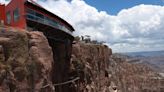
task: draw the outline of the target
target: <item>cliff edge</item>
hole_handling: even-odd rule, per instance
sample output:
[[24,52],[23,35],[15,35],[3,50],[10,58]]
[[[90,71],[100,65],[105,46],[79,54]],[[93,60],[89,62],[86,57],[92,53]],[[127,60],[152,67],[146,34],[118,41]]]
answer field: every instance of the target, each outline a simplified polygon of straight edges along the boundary
[[111,54],[112,56],[112,50],[105,45],[98,45],[96,44],[84,43],[79,42],[75,44],[74,43],[73,48],[71,64],[71,71],[74,72],[75,75],[80,77],[79,83],[77,84],[78,88],[79,88],[77,92],[104,92],[104,91],[109,84],[109,76],[107,71],[109,68],[109,59]]
[[112,54],[112,50],[108,47],[104,45],[90,43],[78,42],[73,45],[72,59],[71,64],[71,69],[73,75],[81,77],[80,78],[80,80],[76,82],[75,88],[76,87],[77,87],[77,91],[70,91],[73,92],[152,92],[150,91],[157,92],[163,92],[164,84],[164,78],[163,78],[149,67],[141,64],[134,64],[130,63],[127,61],[127,57],[122,55],[116,54]]
[[[31,32],[14,28],[10,28],[0,27],[0,92],[65,92],[124,92],[163,92],[164,82],[164,78],[146,66],[138,64],[132,64],[126,61],[123,56],[112,54],[112,50],[108,46],[101,44],[91,43],[78,41],[72,45],[72,50],[71,61],[54,61],[53,58],[57,58],[53,56],[52,48],[49,45],[48,41],[44,35],[40,32]],[[68,81],[63,81],[53,85],[53,80],[57,81],[64,78]],[[53,77],[54,75],[63,74],[68,76],[60,76],[59,79]],[[58,51],[63,53],[66,51],[62,49]],[[66,55],[62,53],[63,57],[61,59]],[[57,62],[61,65],[57,66]],[[55,90],[57,89],[63,89],[61,90]],[[60,68],[55,68],[55,67],[59,67]],[[62,71],[60,70],[62,67]]]
[[43,34],[39,32],[29,32],[27,31],[14,28],[15,29],[11,28],[0,27],[0,92],[49,92],[53,92],[53,87],[51,81],[51,74],[53,59],[52,52],[47,40]]

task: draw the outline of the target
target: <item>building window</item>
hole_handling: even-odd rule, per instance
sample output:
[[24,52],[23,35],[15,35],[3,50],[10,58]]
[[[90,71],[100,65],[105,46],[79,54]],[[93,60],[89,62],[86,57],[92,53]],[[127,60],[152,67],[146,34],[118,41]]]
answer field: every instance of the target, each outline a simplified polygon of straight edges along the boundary
[[27,8],[27,11],[26,9],[27,13],[34,15],[35,15],[35,11],[34,11],[31,9]]
[[28,7],[26,11],[27,13],[27,19],[35,21],[40,23],[54,27],[64,31],[69,32],[70,30],[63,25],[61,24],[57,21],[52,18],[49,17],[44,15],[45,14],[42,14],[39,12],[33,10],[29,8]]
[[7,22],[7,24],[10,24],[11,22],[11,15],[9,10],[6,14]]
[[44,15],[43,15],[39,13],[35,12],[36,20],[39,22],[44,22]]
[[19,20],[20,16],[19,12],[19,8],[16,8],[14,11],[14,22],[17,22]]

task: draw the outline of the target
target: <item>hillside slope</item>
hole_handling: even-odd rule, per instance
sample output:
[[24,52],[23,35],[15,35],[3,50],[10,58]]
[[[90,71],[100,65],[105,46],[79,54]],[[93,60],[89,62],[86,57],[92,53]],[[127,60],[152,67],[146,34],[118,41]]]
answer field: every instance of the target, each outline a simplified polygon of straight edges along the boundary
[[129,61],[126,61],[126,57],[115,54],[113,54],[110,58],[110,66],[109,70],[111,75],[111,80],[117,85],[119,92],[163,92],[164,90],[164,77],[160,75],[156,72],[153,70],[148,66],[141,64],[129,63]]

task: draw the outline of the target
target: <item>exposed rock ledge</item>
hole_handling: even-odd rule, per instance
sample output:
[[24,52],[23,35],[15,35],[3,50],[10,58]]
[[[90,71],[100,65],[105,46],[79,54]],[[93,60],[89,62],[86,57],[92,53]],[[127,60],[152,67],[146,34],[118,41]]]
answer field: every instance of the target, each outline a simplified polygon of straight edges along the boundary
[[[23,30],[10,28],[4,28],[0,27],[0,92],[51,92],[54,90],[51,84],[51,73],[53,60],[52,56],[52,52],[47,40],[43,34],[39,32],[28,32]],[[48,84],[50,86],[44,87],[44,86]]]
[[[77,74],[77,76],[80,76],[79,85],[77,83],[78,88],[79,88],[77,92],[107,92],[105,91],[109,85],[110,81],[109,76],[107,71],[109,68],[109,60],[110,56],[112,53],[111,49],[104,45],[100,45],[87,43],[79,43],[81,42],[74,44],[73,47],[71,66],[72,73],[74,70],[74,74]],[[110,92],[114,92],[113,90]]]
[[120,56],[115,54],[111,55],[112,53],[111,49],[104,45],[99,45],[88,43],[79,42],[73,45],[73,52],[71,64],[71,70],[74,75],[80,76],[80,80],[77,83],[77,91],[70,91],[73,92],[163,92],[164,83],[164,79],[158,79],[161,78],[158,74],[148,67],[144,65],[138,64],[132,64],[126,61],[126,58],[124,58]]
[[[42,33],[38,32],[30,32],[23,30],[12,28],[8,28],[0,27],[0,92],[54,92],[54,89],[52,85],[52,80],[51,75],[52,77],[53,61],[53,57],[51,47],[50,47],[46,38]],[[73,86],[71,90],[71,84],[70,86],[70,91],[68,92],[82,92],[86,91],[89,92],[91,89],[92,91],[91,87],[95,87],[92,92],[95,92],[99,90],[103,90],[106,86],[108,82],[108,78],[106,72],[109,66],[108,65],[109,58],[112,53],[110,49],[106,46],[102,45],[86,44],[78,43],[73,45],[73,49],[72,60],[70,65],[68,65],[70,68],[70,81],[74,77],[80,77],[80,79],[78,83],[79,84],[78,88]]]
[[[70,80],[78,78],[80,79],[65,85],[69,88],[68,92],[147,92],[153,91],[156,92],[163,92],[163,87],[164,81],[162,80],[160,84],[154,79],[158,78],[158,75],[148,68],[143,65],[131,64],[112,54],[112,50],[104,45],[99,45],[88,43],[77,42],[76,44],[73,44],[72,53],[72,58],[70,64],[68,62],[69,72],[69,78]],[[50,47],[46,38],[42,33],[38,32],[30,32],[18,29],[0,27],[0,92],[54,92],[54,88],[52,85],[52,69],[54,69],[53,64],[53,57],[51,47]]]

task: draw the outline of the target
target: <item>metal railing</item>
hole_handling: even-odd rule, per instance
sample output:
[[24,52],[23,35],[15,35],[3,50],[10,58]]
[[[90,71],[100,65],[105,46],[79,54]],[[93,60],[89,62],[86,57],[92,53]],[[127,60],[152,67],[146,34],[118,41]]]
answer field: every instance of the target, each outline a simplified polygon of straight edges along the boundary
[[50,20],[43,18],[45,17],[42,18],[32,14],[28,13],[27,12],[26,17],[29,21],[30,20],[41,23],[42,24],[47,25],[53,27],[57,29],[59,29],[71,35],[72,35],[72,32],[65,27],[66,26],[61,25],[54,21],[50,21]]

